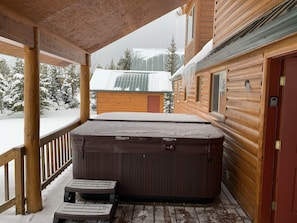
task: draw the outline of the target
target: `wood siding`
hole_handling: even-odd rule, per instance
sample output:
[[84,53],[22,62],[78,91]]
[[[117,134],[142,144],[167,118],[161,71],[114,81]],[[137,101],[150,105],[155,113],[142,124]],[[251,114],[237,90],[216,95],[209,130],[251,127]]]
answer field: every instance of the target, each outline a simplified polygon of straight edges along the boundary
[[[294,52],[297,50],[297,35],[296,35],[266,47],[238,58],[197,73],[188,90],[186,101],[182,100],[184,93],[184,87],[180,87],[180,100],[175,99],[174,113],[178,113],[195,114],[208,120],[223,131],[225,136],[223,162],[223,181],[251,218],[256,222],[261,222],[261,213],[260,211],[262,198],[262,190],[266,190],[262,186],[264,150],[263,145],[264,141],[266,109],[268,98],[267,100],[266,89],[268,85],[268,71],[267,64],[268,59]],[[211,74],[222,70],[226,70],[226,104],[223,118],[210,112],[211,90]],[[196,103],[196,84],[197,76],[202,76],[202,86],[201,90],[200,101]],[[182,86],[182,79],[174,81],[174,89],[175,95],[179,95],[177,85]],[[244,85],[245,80],[249,80],[251,85],[251,90],[246,90]]]
[[217,46],[225,40],[232,36],[240,30],[241,30],[249,24],[254,21],[266,12],[278,4],[282,2],[282,0],[273,0],[275,1],[267,0],[248,0],[250,1],[242,0],[215,0],[214,27],[214,46]]
[[203,46],[212,38],[213,34],[213,29],[214,7],[214,0],[200,0],[202,1],[197,1],[194,3],[193,1],[188,5],[186,9],[186,13],[189,14],[193,6],[195,6],[195,12],[194,19],[195,17],[194,26],[194,37],[185,47],[185,58],[184,60],[185,64],[202,49]]
[[160,112],[163,112],[164,98],[164,94],[162,93],[148,93],[118,92],[97,92],[97,114],[105,112],[113,112],[117,111],[122,112],[147,112],[148,110],[148,96],[159,96],[160,98]]
[[[197,73],[202,76],[202,81],[201,98],[200,102],[195,102],[196,94],[196,83],[192,82],[187,101],[175,102],[175,112],[180,113],[192,113],[211,121],[216,126],[223,130],[225,136],[223,166],[223,178],[225,183],[251,217],[255,215],[258,195],[254,196],[259,192],[257,186],[260,182],[258,171],[260,160],[257,158],[261,155],[260,146],[262,133],[261,120],[263,113],[261,109],[261,96],[263,89],[262,83],[263,79],[263,69],[264,59],[263,54],[259,54],[246,56],[227,65],[218,67],[209,71]],[[210,112],[211,82],[211,74],[223,70],[227,71],[225,114],[223,119],[215,114]],[[246,79],[250,80],[252,90],[246,90],[244,84]]]

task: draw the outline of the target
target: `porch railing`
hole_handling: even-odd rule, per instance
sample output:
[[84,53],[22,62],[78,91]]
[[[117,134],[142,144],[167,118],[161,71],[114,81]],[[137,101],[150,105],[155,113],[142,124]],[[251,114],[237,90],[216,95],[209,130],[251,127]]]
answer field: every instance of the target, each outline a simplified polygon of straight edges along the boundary
[[[44,136],[40,140],[40,152],[41,184],[41,188],[44,189],[49,184],[64,170],[72,163],[72,154],[70,142],[70,131],[81,124],[79,120],[78,120],[62,128]],[[23,145],[22,146],[16,147],[0,155],[0,168],[4,167],[3,181],[4,183],[4,203],[0,204],[0,214],[15,205],[16,214],[25,214],[25,185],[24,174],[25,164],[24,166],[25,158],[25,149]],[[14,185],[10,185],[10,178],[14,171]],[[14,169],[10,170],[11,165],[14,161]],[[12,191],[14,186],[14,196],[9,194]]]

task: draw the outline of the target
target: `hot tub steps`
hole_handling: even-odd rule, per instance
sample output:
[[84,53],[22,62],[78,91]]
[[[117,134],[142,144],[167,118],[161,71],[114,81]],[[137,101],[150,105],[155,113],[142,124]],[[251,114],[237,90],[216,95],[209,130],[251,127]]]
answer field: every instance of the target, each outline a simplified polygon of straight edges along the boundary
[[105,194],[109,195],[109,199],[110,203],[116,203],[116,192],[118,185],[117,181],[105,180],[92,180],[78,179],[74,179],[63,189],[65,190],[64,197],[64,202],[69,202],[74,203],[76,199],[76,193],[86,194],[91,195],[101,195]]
[[[117,205],[117,193],[118,183],[117,181],[103,180],[92,180],[78,179],[74,179],[63,189],[65,190],[64,197],[64,201],[56,211],[54,214],[54,219],[53,223],[60,223],[65,221],[63,220],[99,220],[109,222],[111,222],[115,212]],[[76,193],[86,194],[90,197],[98,195],[109,195],[109,202],[99,203],[88,203],[76,202]]]

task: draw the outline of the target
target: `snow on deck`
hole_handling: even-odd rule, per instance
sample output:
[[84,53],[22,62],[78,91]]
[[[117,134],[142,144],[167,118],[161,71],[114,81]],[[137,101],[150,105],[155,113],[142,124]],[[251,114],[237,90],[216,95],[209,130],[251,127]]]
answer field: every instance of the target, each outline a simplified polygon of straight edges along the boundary
[[[222,185],[222,191],[218,198],[211,203],[206,204],[190,203],[152,203],[128,202],[130,203],[120,202],[117,208],[115,215],[114,223],[127,222],[135,223],[140,222],[154,223],[155,222],[173,223],[180,222],[199,222],[208,223],[219,222],[242,223],[253,223],[232,196],[223,183]],[[72,164],[54,181],[44,190],[42,191],[43,203],[43,210],[35,214],[17,215],[14,214],[14,208],[12,208],[0,215],[0,223],[52,223],[53,219],[54,213],[63,201],[64,192],[64,188],[72,178]],[[78,221],[81,223],[100,223],[100,221]],[[65,223],[76,223],[73,221],[67,220]]]

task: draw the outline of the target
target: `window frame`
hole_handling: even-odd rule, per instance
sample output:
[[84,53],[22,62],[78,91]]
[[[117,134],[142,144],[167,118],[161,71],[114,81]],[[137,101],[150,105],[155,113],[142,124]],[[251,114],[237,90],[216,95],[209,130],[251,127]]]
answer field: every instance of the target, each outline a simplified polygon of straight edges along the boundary
[[190,11],[190,12],[187,16],[186,23],[187,21],[186,28],[186,45],[190,43],[193,39],[194,37],[194,31],[195,25],[194,27],[195,21],[195,5],[193,5]]
[[185,85],[184,90],[184,100],[186,103],[188,95],[187,94],[187,87]]
[[196,79],[196,94],[195,99],[197,103],[201,102],[201,94],[202,80],[202,76],[197,76]]
[[[211,76],[211,93],[210,108],[210,112],[215,115],[224,117],[226,108],[226,106],[224,105],[226,101],[226,80],[227,72],[225,71],[219,71],[221,72],[212,73]],[[222,109],[222,105],[224,106]]]
[[180,88],[180,83],[178,80],[176,83],[177,94],[176,101],[179,102],[180,100],[181,89]]

